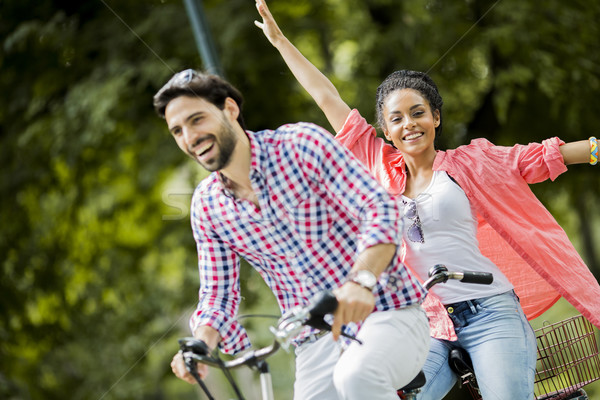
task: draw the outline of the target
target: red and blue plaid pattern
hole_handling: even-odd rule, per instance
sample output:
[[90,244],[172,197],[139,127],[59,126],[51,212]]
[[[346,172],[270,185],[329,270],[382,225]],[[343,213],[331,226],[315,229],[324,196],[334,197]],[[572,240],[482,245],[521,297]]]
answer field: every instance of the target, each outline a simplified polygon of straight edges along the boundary
[[[199,305],[190,322],[192,330],[201,325],[208,325],[219,331],[222,339],[220,346],[225,353],[233,353],[247,348],[250,344],[245,331],[235,319],[240,301],[239,270],[239,256],[243,258],[259,272],[276,297],[282,313],[295,306],[305,304],[315,294],[326,289],[335,289],[344,283],[358,253],[371,246],[382,243],[401,243],[401,213],[394,199],[376,182],[362,165],[324,129],[310,123],[287,124],[274,131],[247,132],[251,145],[252,160],[250,177],[260,208],[248,201],[235,199],[222,183],[219,173],[214,173],[200,183],[193,196],[191,211],[192,226],[198,250],[200,280]],[[400,245],[392,262],[382,275],[376,289],[376,310],[381,311],[403,307],[423,300],[425,292],[400,261]],[[311,332],[307,328],[296,340],[300,340]],[[357,328],[349,326],[349,333]]]

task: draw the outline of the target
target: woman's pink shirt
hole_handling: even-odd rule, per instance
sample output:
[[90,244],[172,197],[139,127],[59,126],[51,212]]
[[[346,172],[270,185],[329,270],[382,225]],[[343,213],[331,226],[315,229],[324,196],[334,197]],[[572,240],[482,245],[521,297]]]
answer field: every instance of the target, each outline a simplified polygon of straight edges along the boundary
[[[528,185],[549,179],[553,180],[567,169],[559,149],[564,142],[555,137],[539,143],[509,147],[496,146],[485,139],[475,139],[470,144],[446,151],[438,151],[434,161],[433,170],[445,171],[459,184],[478,214],[478,239],[481,252],[499,267],[512,283],[529,320],[542,314],[562,296],[596,326],[600,328],[600,287],[560,226],[532,192]],[[406,181],[404,158],[397,149],[376,136],[376,130],[356,110],[352,110],[336,138],[367,166],[376,179],[392,194],[399,195],[404,192]],[[430,293],[427,297],[424,306],[430,319],[431,335],[439,339],[456,340],[452,323],[440,301]]]

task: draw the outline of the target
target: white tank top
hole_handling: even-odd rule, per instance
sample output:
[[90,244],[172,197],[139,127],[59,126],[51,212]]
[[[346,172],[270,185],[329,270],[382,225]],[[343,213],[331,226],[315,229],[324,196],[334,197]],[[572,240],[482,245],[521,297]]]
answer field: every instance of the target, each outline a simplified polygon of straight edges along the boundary
[[[405,196],[401,197],[405,210],[403,239],[407,247],[405,261],[423,281],[427,279],[429,269],[437,264],[444,264],[451,271],[467,271],[490,272],[494,275],[493,283],[489,285],[471,284],[453,280],[433,286],[432,292],[439,297],[443,304],[447,304],[489,296],[512,290],[513,286],[495,264],[481,254],[476,236],[477,230],[477,221],[476,214],[462,189],[443,171],[434,171],[433,177],[428,187],[413,200]],[[423,243],[412,241],[416,237],[407,233],[409,229],[417,229],[412,225],[418,225],[417,216],[409,211],[412,201],[416,202],[416,208],[422,231]]]

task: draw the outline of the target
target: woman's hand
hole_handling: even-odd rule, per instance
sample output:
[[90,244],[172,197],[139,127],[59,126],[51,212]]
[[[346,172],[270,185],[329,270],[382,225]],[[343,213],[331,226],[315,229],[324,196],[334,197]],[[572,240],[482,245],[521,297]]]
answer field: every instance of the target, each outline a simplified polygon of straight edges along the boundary
[[263,20],[262,23],[258,21],[254,21],[255,25],[261,29],[265,35],[272,45],[276,46],[277,44],[284,36],[282,32],[278,26],[269,9],[265,1],[266,0],[256,0],[256,7]]

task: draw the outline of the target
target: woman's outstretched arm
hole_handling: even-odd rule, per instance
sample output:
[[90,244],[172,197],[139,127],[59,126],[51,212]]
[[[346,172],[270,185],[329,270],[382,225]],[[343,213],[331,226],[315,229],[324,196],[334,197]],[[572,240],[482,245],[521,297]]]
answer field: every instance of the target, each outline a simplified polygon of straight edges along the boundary
[[334,132],[338,132],[342,127],[351,110],[341,97],[335,87],[327,77],[323,74],[307,59],[303,56],[300,52],[282,33],[266,4],[265,0],[256,0],[256,7],[263,20],[262,23],[255,20],[255,25],[261,28],[266,37],[279,52],[293,74],[299,82],[315,101],[324,113],[333,128]]

